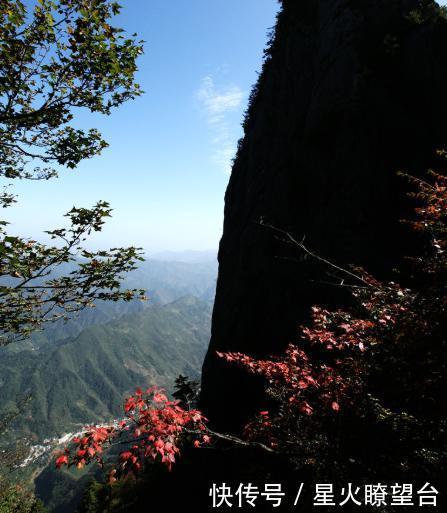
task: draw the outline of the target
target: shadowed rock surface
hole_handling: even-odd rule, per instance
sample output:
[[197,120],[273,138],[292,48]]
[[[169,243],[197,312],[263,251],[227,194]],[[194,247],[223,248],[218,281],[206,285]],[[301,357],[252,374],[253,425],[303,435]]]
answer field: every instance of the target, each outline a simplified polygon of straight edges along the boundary
[[314,282],[324,278],[322,269],[294,248],[277,239],[273,231],[260,225],[260,219],[306,240],[306,246],[342,265],[359,264],[382,277],[404,255],[410,254],[412,241],[408,230],[399,221],[410,207],[404,193],[409,185],[395,174],[400,169],[418,175],[434,164],[434,150],[447,145],[447,105],[444,98],[447,87],[447,21],[435,2],[410,0],[285,0],[260,79],[252,95],[241,141],[226,195],[224,232],[219,251],[219,274],[210,345],[203,369],[202,402],[212,421],[221,429],[236,429],[257,406],[258,384],[237,370],[229,368],[216,358],[215,351],[242,351],[264,356],[282,351],[296,336],[298,325],[307,319],[311,305],[340,301],[341,290]]

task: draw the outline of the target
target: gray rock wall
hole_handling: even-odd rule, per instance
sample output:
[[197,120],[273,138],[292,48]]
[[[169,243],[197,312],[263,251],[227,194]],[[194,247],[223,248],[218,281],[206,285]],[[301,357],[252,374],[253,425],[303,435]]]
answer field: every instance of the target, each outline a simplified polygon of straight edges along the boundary
[[291,232],[298,238],[305,236],[309,247],[343,265],[360,264],[382,276],[405,254],[411,253],[411,237],[400,221],[409,207],[403,191],[408,185],[395,174],[402,169],[418,174],[433,164],[434,149],[447,145],[447,23],[432,1],[399,0],[287,0],[279,17],[275,38],[251,103],[245,129],[226,194],[224,231],[219,253],[219,272],[210,346],[204,365],[202,401],[211,419],[220,429],[236,429],[258,405],[259,384],[215,358],[215,350],[229,350],[264,355],[281,352],[296,336],[298,324],[306,320],[311,305],[341,301],[340,290],[317,283],[323,272],[294,249],[277,240],[274,233],[259,224],[260,219]]

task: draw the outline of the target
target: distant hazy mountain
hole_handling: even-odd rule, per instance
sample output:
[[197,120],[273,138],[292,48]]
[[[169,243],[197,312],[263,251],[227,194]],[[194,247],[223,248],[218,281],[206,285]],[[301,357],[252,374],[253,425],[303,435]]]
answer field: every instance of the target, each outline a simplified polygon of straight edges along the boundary
[[202,251],[192,250],[186,250],[178,252],[172,251],[167,251],[155,253],[149,256],[151,258],[166,261],[173,261],[191,263],[217,262],[217,250],[206,250]]
[[4,353],[0,359],[0,414],[14,410],[17,397],[30,393],[32,397],[24,413],[17,418],[11,428],[11,437],[28,436],[36,440],[74,430],[87,423],[110,419],[120,415],[123,397],[137,387],[155,384],[170,388],[180,373],[194,377],[198,376],[209,338],[212,303],[200,300],[192,296],[187,296],[167,305],[158,305],[102,325],[93,325],[84,329],[75,337],[45,345],[37,350]]
[[[127,274],[123,282],[123,288],[142,288],[147,291],[148,301],[137,300],[130,302],[96,302],[94,308],[89,308],[76,315],[66,322],[62,321],[46,325],[43,331],[35,333],[29,342],[22,342],[8,347],[6,352],[13,352],[32,347],[40,348],[49,343],[53,344],[67,338],[73,338],[88,326],[104,324],[117,320],[124,316],[141,312],[158,305],[168,304],[182,297],[190,295],[205,301],[214,301],[217,272],[217,261],[191,263],[171,261],[171,262],[149,259],[140,263],[138,269]],[[0,347],[0,357],[5,350]],[[66,267],[63,272],[70,271]]]
[[217,274],[217,261],[215,258],[207,261],[186,262],[182,261],[166,261],[154,259],[148,259],[140,264],[138,269],[127,275],[123,283],[125,287],[134,288],[146,288],[152,302],[165,303],[171,302],[180,297],[190,294],[202,299],[210,300],[214,298]]

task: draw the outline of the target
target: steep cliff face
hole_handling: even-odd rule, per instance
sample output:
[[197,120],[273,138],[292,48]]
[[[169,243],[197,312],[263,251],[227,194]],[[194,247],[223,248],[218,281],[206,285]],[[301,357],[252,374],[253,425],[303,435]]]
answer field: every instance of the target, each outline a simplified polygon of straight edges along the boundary
[[427,0],[285,0],[277,23],[276,34],[249,109],[245,129],[226,194],[224,232],[219,251],[219,274],[210,346],[203,370],[203,403],[213,421],[222,429],[234,429],[256,406],[256,384],[237,371],[222,364],[215,354],[216,350],[240,351],[263,355],[279,352],[296,337],[298,325],[306,319],[311,305],[340,300],[339,290],[321,284],[321,270],[294,248],[277,239],[273,231],[260,225],[260,219],[306,240],[307,246],[343,265],[355,263],[381,274],[404,254],[411,253],[411,238],[399,222],[408,206],[402,192],[407,185],[395,175],[401,168],[418,175],[433,164],[434,150],[447,145],[447,22],[434,2]]

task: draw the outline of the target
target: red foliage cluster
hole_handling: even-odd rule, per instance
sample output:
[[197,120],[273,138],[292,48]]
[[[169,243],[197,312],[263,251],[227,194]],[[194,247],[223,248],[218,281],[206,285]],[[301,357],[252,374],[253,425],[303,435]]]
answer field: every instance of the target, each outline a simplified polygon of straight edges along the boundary
[[[416,210],[417,218],[409,223],[416,231],[422,232],[429,237],[433,253],[426,258],[420,258],[416,260],[420,269],[428,275],[431,276],[441,273],[445,273],[447,260],[447,176],[430,170],[429,175],[430,178],[427,181],[409,176],[406,177],[416,186],[416,192],[410,195],[421,204]],[[447,151],[441,151],[437,154],[447,159]]]
[[340,411],[342,402],[351,401],[350,391],[357,382],[357,378],[361,370],[354,356],[367,350],[368,346],[378,344],[384,331],[396,323],[400,315],[407,311],[412,298],[411,294],[394,283],[383,285],[364,274],[360,279],[368,286],[354,289],[354,294],[363,298],[362,305],[365,318],[361,319],[346,311],[338,310],[332,312],[316,306],[312,307],[312,318],[310,326],[301,327],[301,343],[289,345],[284,355],[277,358],[263,360],[257,359],[246,354],[230,352],[226,353],[218,352],[217,355],[227,361],[239,364],[249,372],[266,377],[269,395],[281,402],[281,416],[277,419],[263,415],[245,428],[253,435],[261,432],[265,435],[266,429],[271,423],[284,420],[284,408],[294,408],[293,414],[298,413],[309,416],[317,412],[321,415]]
[[[423,205],[415,209],[418,219],[411,223],[415,229],[420,231],[429,232],[434,235],[435,239],[440,234],[446,232],[447,210],[447,176],[431,171],[430,174],[433,179],[433,183],[412,177],[409,178],[417,184],[417,192],[412,195],[420,201]],[[447,244],[447,240],[437,239],[435,248],[439,250],[445,249]]]
[[102,464],[103,445],[107,442],[109,442],[116,436],[117,432],[116,428],[113,426],[104,427],[100,426],[93,426],[81,437],[76,437],[71,441],[76,445],[76,450],[72,452],[66,448],[64,454],[59,456],[56,460],[56,467],[59,468],[64,465],[74,465],[78,468],[82,468],[87,463],[94,459],[95,459]]
[[[284,356],[276,360],[257,360],[247,355],[240,353],[216,353],[222,358],[229,362],[237,362],[250,372],[265,377],[271,389],[277,392],[281,390],[281,399],[290,405],[294,405],[297,410],[306,415],[310,415],[314,412],[315,403],[318,402],[336,411],[339,409],[338,398],[343,387],[343,380],[334,368],[325,364],[313,362],[305,352],[294,345],[289,345]],[[269,412],[260,412],[264,417]]]
[[365,349],[365,340],[370,334],[376,324],[370,320],[356,319],[352,318],[348,313],[341,311],[330,312],[314,305],[312,309],[312,327],[302,327],[302,335],[312,344],[322,344],[326,349],[331,350],[335,348],[341,350],[357,347],[362,351]]
[[[190,436],[195,447],[210,443],[210,438],[207,434],[206,419],[197,409],[186,410],[180,406],[178,401],[170,401],[161,389],[153,387],[145,391],[139,389],[125,401],[124,408],[126,419],[120,422],[117,426],[97,427],[91,427],[81,438],[77,437],[72,440],[76,448],[72,450],[68,449],[56,460],[56,467],[75,465],[79,468],[95,460],[103,465],[102,456],[103,446],[111,443],[124,433],[129,435],[126,440],[118,443],[129,443],[130,447],[121,453],[119,457],[119,470],[125,473],[131,472],[136,473],[141,469],[144,461],[149,457],[164,464],[170,469],[175,462],[180,450],[179,446],[182,438],[186,436]],[[115,480],[116,470],[111,473],[111,481]]]

